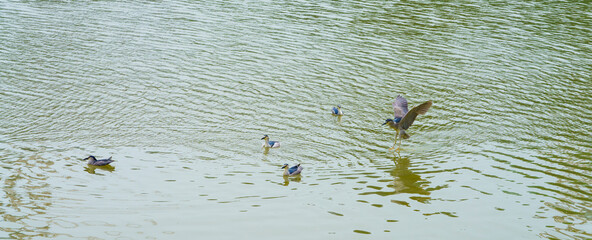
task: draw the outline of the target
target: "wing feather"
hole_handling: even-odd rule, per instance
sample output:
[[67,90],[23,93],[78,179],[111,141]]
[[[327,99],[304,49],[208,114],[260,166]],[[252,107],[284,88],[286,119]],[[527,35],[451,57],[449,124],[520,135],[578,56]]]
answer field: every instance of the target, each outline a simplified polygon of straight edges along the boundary
[[407,129],[412,125],[416,117],[421,114],[422,115],[426,113],[432,105],[432,101],[431,100],[423,103],[411,109],[403,118],[400,123],[402,128],[406,130]]
[[302,170],[302,166],[301,168],[300,164],[294,166],[290,168],[289,169],[289,174],[294,175],[300,173]]
[[406,99],[399,95],[398,95],[395,100],[392,104],[394,112],[394,115],[395,119],[398,118],[403,118],[408,112],[408,104]]

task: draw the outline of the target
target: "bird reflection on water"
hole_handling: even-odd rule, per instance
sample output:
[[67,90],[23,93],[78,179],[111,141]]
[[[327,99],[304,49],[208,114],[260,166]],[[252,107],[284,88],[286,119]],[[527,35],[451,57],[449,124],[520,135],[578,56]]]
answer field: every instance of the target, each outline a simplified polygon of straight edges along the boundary
[[[393,191],[378,191],[364,192],[359,195],[372,195],[374,194],[382,196],[388,196],[403,193],[417,194],[424,195],[431,195],[430,191],[425,188],[430,182],[426,180],[421,178],[419,174],[415,173],[409,169],[410,165],[410,161],[409,158],[402,158],[395,157],[393,160],[395,167],[386,171],[386,172],[392,176],[393,180],[388,182],[387,187],[394,189]],[[375,191],[377,189],[371,188]]]
[[301,175],[296,175],[298,176],[291,177],[287,176],[283,176],[284,182],[283,181],[283,186],[288,186],[290,182],[300,182],[302,180]]
[[395,193],[412,193],[424,195],[428,195],[431,193],[423,188],[428,182],[422,179],[421,176],[409,170],[410,164],[409,158],[394,158],[393,161],[395,164],[395,168],[388,172],[393,178],[392,184],[386,185],[395,189]]
[[110,165],[101,166],[87,165],[84,170],[89,173],[92,174],[102,175],[100,173],[96,173],[95,169],[96,170],[97,169],[109,172],[113,172],[115,169],[115,167]]

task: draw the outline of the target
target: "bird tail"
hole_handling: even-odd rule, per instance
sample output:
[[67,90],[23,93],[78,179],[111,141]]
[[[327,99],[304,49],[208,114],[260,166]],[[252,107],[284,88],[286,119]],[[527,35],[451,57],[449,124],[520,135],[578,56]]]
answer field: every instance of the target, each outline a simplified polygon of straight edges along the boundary
[[409,135],[403,130],[401,130],[400,135],[402,139],[407,139],[411,136]]

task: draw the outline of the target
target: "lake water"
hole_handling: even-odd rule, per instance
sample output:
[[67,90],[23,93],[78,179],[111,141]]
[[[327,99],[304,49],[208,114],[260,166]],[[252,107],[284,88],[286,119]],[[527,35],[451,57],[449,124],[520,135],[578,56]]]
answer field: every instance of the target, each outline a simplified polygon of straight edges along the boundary
[[[592,239],[592,4],[576,1],[314,1],[21,1],[0,1],[0,238],[17,239],[273,239]],[[380,124],[392,116],[391,102],[401,93],[412,107],[431,99],[434,106],[409,129],[410,138],[403,141],[399,157],[388,151],[394,140],[394,131]],[[299,178],[282,178],[282,164],[301,164],[305,169]],[[89,167],[82,159],[90,155],[117,160],[109,167]],[[283,145],[278,149],[261,149],[264,133]],[[330,115],[330,108],[340,103],[346,115],[340,118]]]

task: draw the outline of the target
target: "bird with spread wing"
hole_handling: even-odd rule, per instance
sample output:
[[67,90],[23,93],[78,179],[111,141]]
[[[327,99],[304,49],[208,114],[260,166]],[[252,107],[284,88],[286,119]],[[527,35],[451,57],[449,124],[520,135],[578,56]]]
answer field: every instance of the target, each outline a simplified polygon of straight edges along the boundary
[[[405,132],[413,123],[418,115],[422,115],[426,113],[432,105],[432,101],[430,100],[423,103],[415,107],[408,111],[408,104],[406,99],[399,95],[398,95],[395,100],[392,104],[394,112],[394,119],[387,119],[383,125],[387,125],[392,128],[396,131],[395,141],[393,147],[389,148],[389,151],[393,150],[398,153],[400,152],[400,148],[402,139],[408,139],[410,136]],[[399,146],[395,149],[396,144],[399,139]]]

